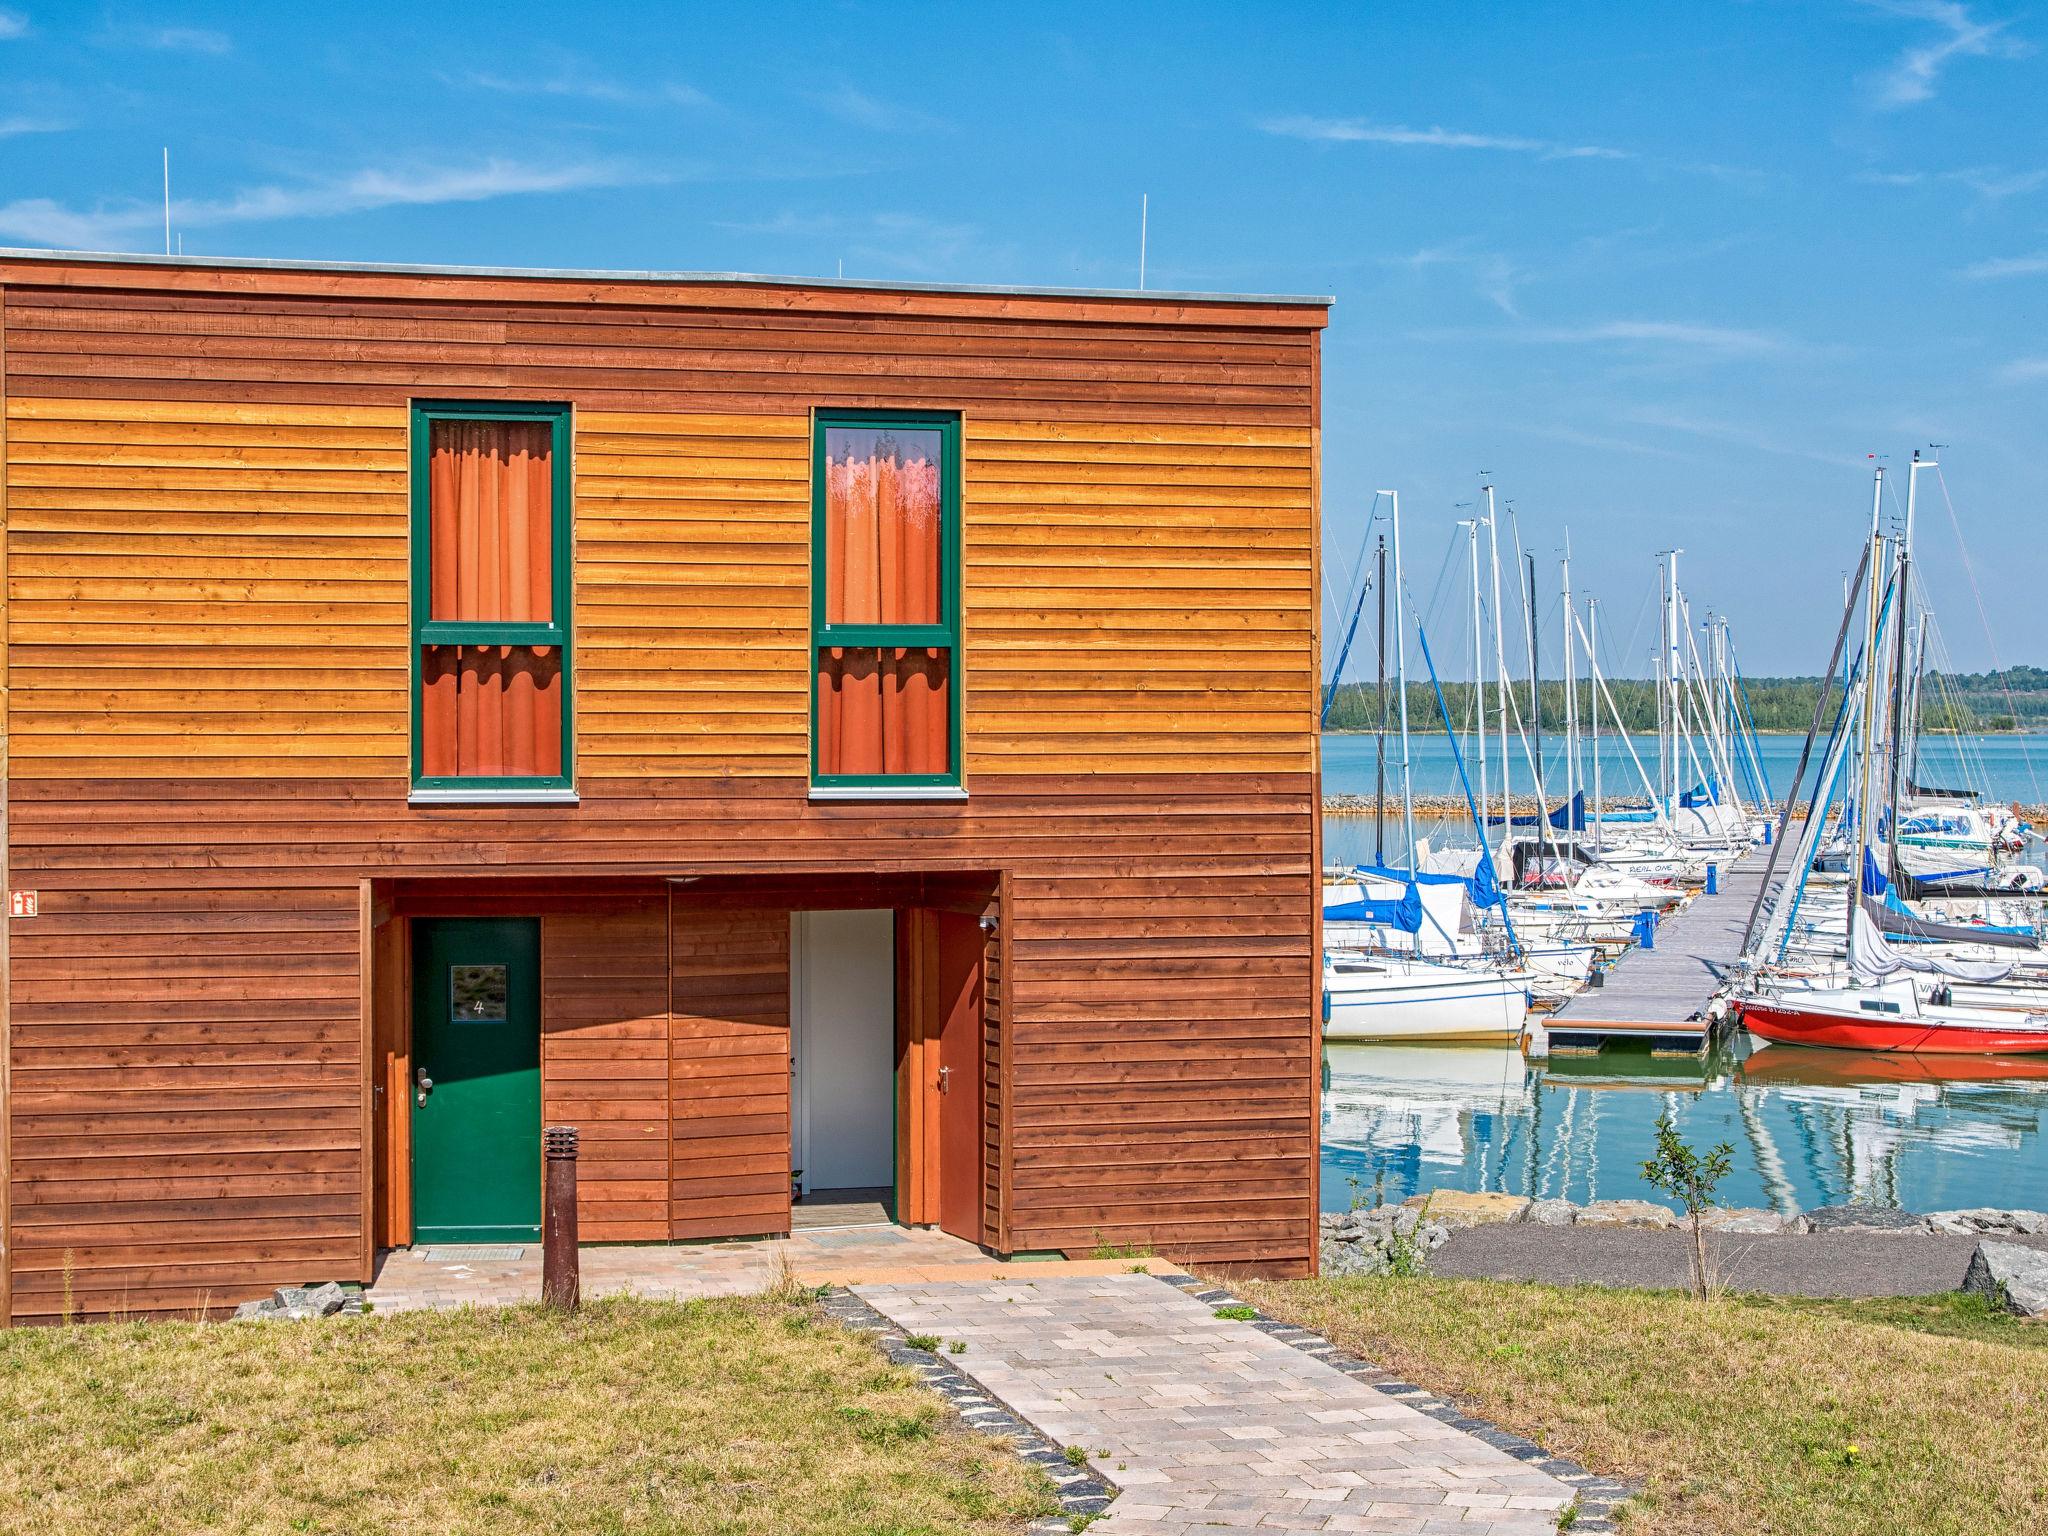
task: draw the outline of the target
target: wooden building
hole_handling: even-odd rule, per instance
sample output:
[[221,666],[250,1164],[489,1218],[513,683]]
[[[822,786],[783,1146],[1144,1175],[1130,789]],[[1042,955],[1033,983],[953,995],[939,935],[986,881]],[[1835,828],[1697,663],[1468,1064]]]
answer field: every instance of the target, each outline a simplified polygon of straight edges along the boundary
[[1317,520],[1320,300],[953,289],[714,276],[336,266],[3,253],[6,978],[4,1318],[222,1307],[288,1282],[368,1278],[382,1247],[533,1237],[542,1123],[579,1125],[585,1241],[679,1240],[788,1231],[793,1195],[879,1189],[899,1221],[937,1224],[1003,1255],[1138,1244],[1175,1257],[1299,1274],[1314,1265],[1318,1107]]

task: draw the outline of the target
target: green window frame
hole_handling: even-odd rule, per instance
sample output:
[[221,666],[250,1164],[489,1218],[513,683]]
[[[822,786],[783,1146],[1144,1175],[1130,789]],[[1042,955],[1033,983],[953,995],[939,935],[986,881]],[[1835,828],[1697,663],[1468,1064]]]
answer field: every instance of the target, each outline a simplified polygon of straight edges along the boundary
[[[574,657],[572,613],[572,409],[567,403],[519,403],[422,400],[412,402],[410,432],[411,637],[410,660],[411,720],[411,780],[414,791],[569,791],[574,785]],[[431,620],[431,428],[436,421],[498,421],[547,422],[550,426],[551,598],[549,622],[479,622]],[[517,776],[430,776],[423,774],[423,660],[426,647],[450,645],[526,646],[559,648],[561,659],[562,774]]]
[[[810,696],[810,783],[819,790],[957,790],[963,788],[962,725],[964,674],[961,641],[961,416],[959,412],[892,411],[817,408],[812,414],[811,636],[807,685]],[[940,434],[940,624],[828,624],[826,613],[826,450],[828,429],[841,427],[878,430],[911,428]],[[819,711],[818,668],[823,651],[836,647],[944,649],[948,656],[948,772],[943,774],[822,774],[818,767]]]

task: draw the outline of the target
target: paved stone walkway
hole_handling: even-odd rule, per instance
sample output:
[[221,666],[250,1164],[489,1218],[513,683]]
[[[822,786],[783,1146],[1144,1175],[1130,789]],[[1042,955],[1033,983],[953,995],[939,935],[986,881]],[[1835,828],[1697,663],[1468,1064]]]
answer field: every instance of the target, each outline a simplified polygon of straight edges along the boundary
[[1260,1532],[1354,1532],[1377,1536],[1534,1536],[1551,1533],[1574,1492],[1568,1485],[1465,1432],[1425,1415],[1250,1325],[1216,1318],[1212,1307],[1159,1280],[1138,1275],[1048,1276],[974,1284],[891,1283],[855,1286],[856,1294],[900,1328],[968,1346],[944,1358],[1056,1443],[1084,1448],[1121,1494],[1097,1529],[1109,1536],[1213,1536],[1219,1526]]
[[[581,1289],[586,1298],[625,1293],[663,1301],[751,1293],[767,1289],[785,1269],[804,1285],[851,1285],[869,1282],[985,1282],[1021,1271],[1089,1275],[1119,1273],[1130,1269],[1132,1260],[997,1261],[973,1245],[936,1231],[880,1225],[799,1232],[789,1237],[740,1242],[663,1245],[596,1245],[580,1249]],[[542,1250],[535,1245],[426,1245],[384,1253],[366,1297],[374,1313],[514,1304],[539,1300]],[[1155,1259],[1143,1261],[1155,1273],[1177,1273],[1173,1265]]]

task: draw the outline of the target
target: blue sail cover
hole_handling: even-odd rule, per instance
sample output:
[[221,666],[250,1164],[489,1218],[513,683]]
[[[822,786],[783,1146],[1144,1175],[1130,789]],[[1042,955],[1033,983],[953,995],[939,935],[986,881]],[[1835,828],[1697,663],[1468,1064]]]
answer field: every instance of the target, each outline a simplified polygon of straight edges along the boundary
[[1447,873],[1419,872],[1414,874],[1372,865],[1359,865],[1359,874],[1380,879],[1422,885],[1445,885],[1460,884],[1466,887],[1468,898],[1475,907],[1485,907],[1499,904],[1503,899],[1491,857],[1482,854],[1477,870],[1471,877]]
[[1867,846],[1864,850],[1861,887],[1864,895],[1875,897],[1885,897],[1890,883],[1879,867],[1872,850]]
[[1323,913],[1325,921],[1353,921],[1391,927],[1409,934],[1421,932],[1423,913],[1419,891],[1414,883],[1407,883],[1400,898],[1385,900],[1362,899],[1358,901],[1325,905]]
[[1547,820],[1551,827],[1562,830],[1584,831],[1587,827],[1584,792],[1574,793],[1570,803],[1560,805],[1546,814],[1536,813],[1520,814],[1507,818],[1490,814],[1486,818],[1488,825],[1501,825],[1504,821],[1511,826],[1534,827]]
[[1710,776],[1708,780],[1681,794],[1679,803],[1682,808],[1693,808],[1720,803],[1718,777]]

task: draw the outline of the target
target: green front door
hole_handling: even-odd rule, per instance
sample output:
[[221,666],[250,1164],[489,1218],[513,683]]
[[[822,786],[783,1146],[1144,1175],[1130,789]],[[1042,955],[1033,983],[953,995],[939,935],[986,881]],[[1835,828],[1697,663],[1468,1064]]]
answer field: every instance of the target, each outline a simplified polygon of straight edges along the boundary
[[413,1197],[415,1242],[534,1240],[539,1236],[541,1197],[540,973],[538,921],[531,919],[416,920],[413,935]]

